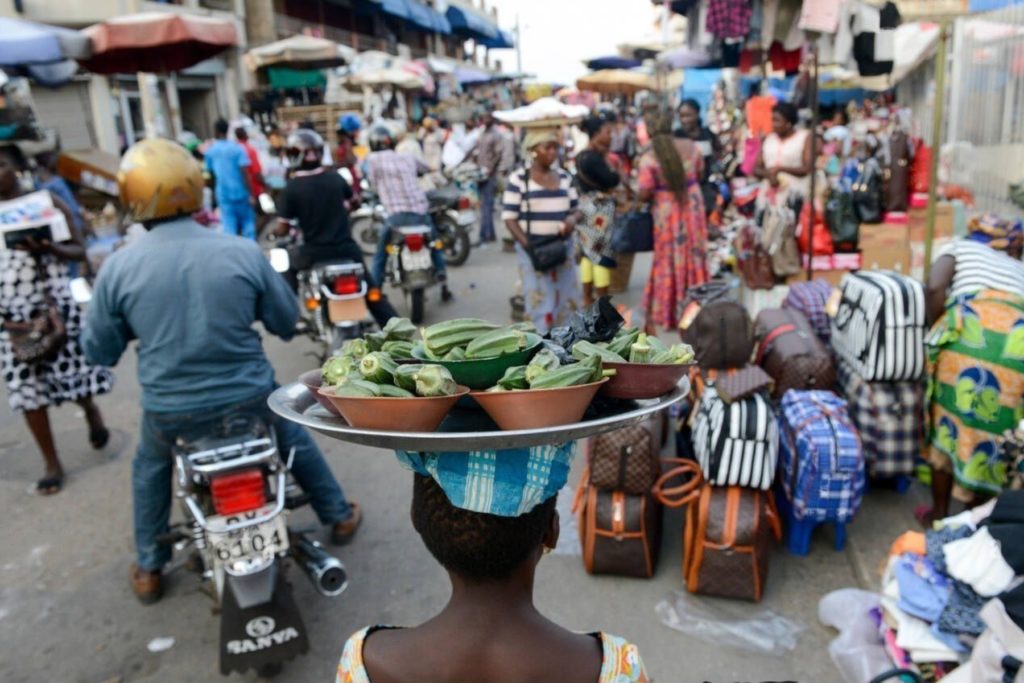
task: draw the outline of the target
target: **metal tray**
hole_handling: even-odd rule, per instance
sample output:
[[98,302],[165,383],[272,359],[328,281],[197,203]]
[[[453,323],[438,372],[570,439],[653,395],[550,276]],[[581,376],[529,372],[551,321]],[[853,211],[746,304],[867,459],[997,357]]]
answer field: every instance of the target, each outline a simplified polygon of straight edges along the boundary
[[425,452],[498,450],[568,442],[639,423],[653,413],[665,409],[682,400],[689,393],[689,379],[684,377],[672,392],[656,399],[623,401],[596,398],[581,422],[549,428],[511,431],[500,431],[484,411],[455,408],[435,432],[390,432],[353,428],[342,418],[333,416],[317,403],[311,392],[301,383],[292,383],[276,389],[268,399],[269,407],[279,416],[305,426],[326,436],[348,442],[386,449]]

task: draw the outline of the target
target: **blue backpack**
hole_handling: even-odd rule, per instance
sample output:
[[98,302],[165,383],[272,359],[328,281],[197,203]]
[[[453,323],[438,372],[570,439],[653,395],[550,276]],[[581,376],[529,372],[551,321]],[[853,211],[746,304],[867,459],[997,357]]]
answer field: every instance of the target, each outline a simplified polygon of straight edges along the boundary
[[849,417],[846,401],[830,391],[808,391],[790,390],[785,393],[781,401],[779,416],[779,452],[782,483],[786,497],[792,504],[794,517],[798,520],[845,523],[851,520],[859,509],[865,488],[866,474],[860,439]]

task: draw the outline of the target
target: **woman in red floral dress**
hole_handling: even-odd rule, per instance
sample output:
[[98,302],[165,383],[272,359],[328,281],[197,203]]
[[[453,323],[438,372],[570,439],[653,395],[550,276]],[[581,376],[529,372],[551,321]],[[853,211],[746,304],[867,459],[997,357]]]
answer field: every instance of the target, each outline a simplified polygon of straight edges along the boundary
[[654,248],[652,268],[643,298],[647,329],[653,332],[658,326],[673,330],[679,322],[687,290],[708,280],[706,257],[707,229],[704,205],[699,183],[703,161],[698,147],[690,140],[673,138],[671,134],[672,116],[671,111],[661,111],[650,116],[646,127],[653,133],[651,149],[641,157],[638,167],[638,188],[641,201],[651,200],[654,229]]

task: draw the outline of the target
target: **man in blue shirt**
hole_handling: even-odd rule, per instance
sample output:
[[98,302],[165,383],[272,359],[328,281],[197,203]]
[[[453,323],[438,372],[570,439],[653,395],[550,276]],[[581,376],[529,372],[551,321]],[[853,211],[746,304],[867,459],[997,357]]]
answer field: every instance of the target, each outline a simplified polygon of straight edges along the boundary
[[256,228],[255,215],[251,200],[249,173],[250,160],[245,149],[241,144],[227,139],[229,124],[225,119],[219,119],[215,124],[215,140],[204,154],[206,170],[211,174],[216,201],[220,210],[221,220],[226,232],[256,240]]
[[136,340],[143,412],[138,450],[133,465],[133,502],[137,563],[132,572],[132,588],[142,602],[153,602],[161,596],[160,570],[170,559],[171,549],[156,540],[168,531],[171,501],[171,448],[178,438],[192,439],[209,434],[231,414],[253,415],[273,426],[282,455],[296,449],[291,474],[308,494],[321,523],[332,526],[332,541],[341,545],[352,538],[361,520],[360,508],[348,502],[316,445],[304,429],[271,413],[265,400],[275,386],[274,372],[263,351],[260,336],[252,324],[259,320],[267,331],[287,340],[292,337],[299,313],[293,291],[270,266],[257,244],[202,228],[188,217],[201,203],[203,181],[200,168],[182,147],[169,141],[153,139],[138,143],[125,154],[118,177],[122,202],[132,217],[145,225],[149,232],[134,244],[109,256],[99,274],[81,342],[88,359],[104,366],[115,366],[130,341]]

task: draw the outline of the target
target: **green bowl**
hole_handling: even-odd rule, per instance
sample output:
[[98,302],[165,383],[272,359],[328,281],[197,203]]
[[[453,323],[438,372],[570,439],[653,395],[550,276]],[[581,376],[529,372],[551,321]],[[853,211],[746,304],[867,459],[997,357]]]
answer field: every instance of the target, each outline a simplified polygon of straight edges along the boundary
[[494,386],[508,368],[527,364],[535,353],[540,349],[542,341],[539,335],[532,333],[526,333],[527,341],[527,349],[487,359],[455,361],[433,360],[426,357],[420,344],[414,345],[412,353],[416,360],[412,362],[422,362],[440,365],[448,369],[456,383],[477,390],[483,390]]

